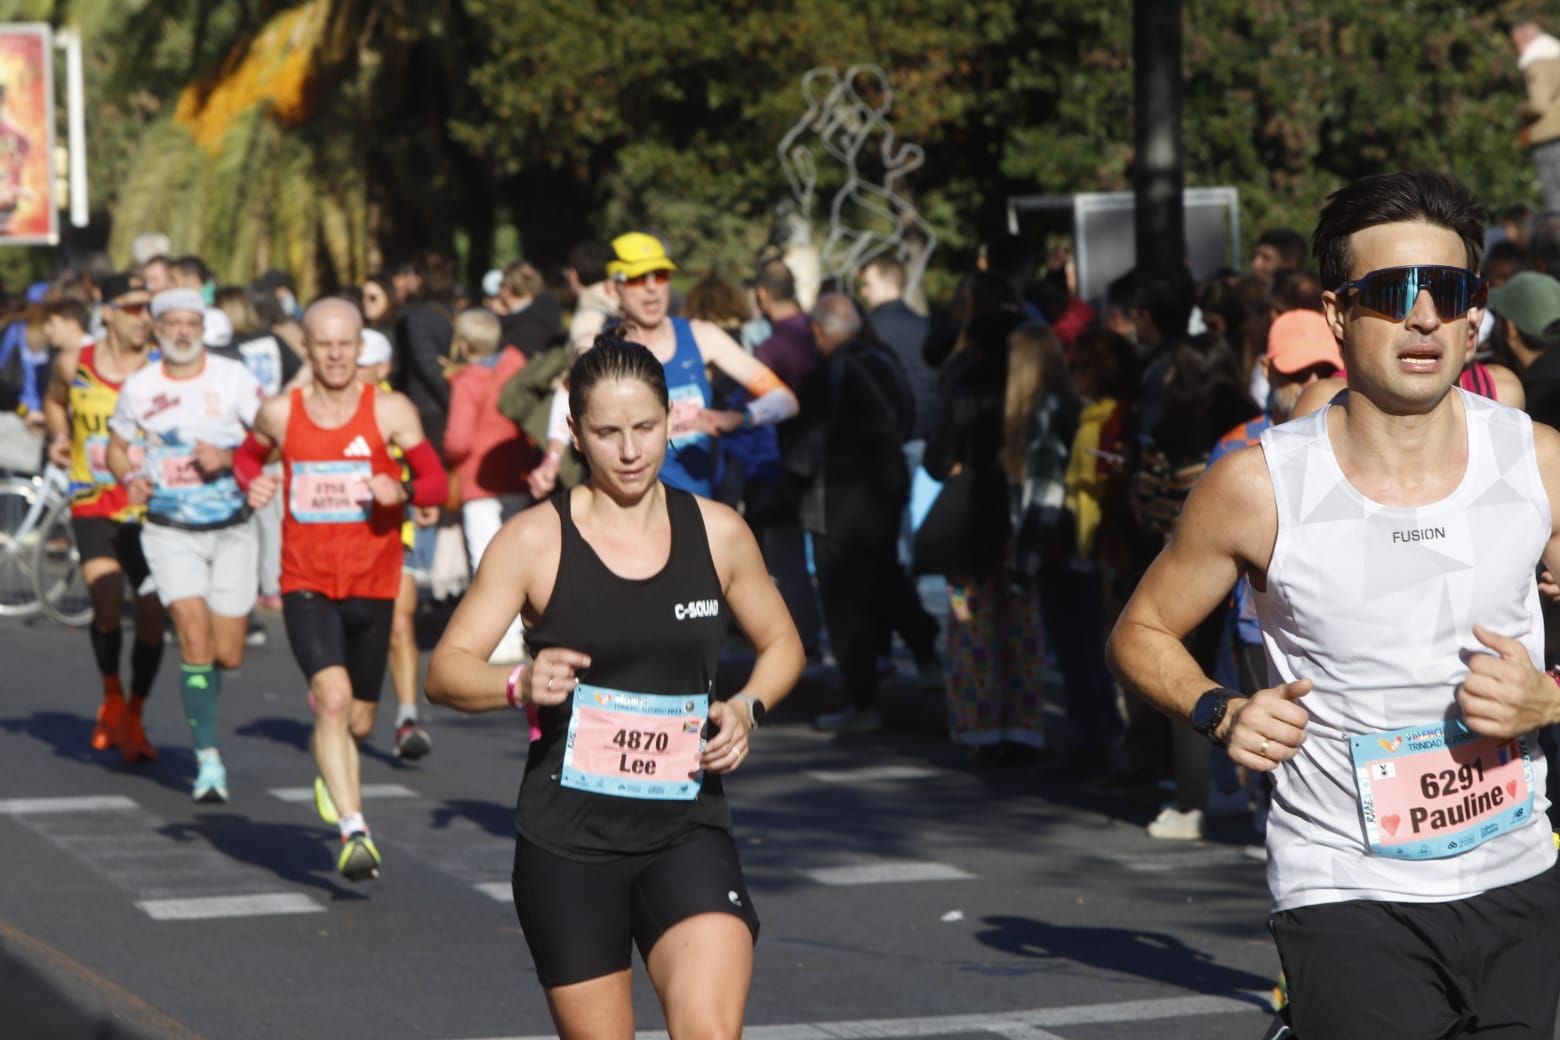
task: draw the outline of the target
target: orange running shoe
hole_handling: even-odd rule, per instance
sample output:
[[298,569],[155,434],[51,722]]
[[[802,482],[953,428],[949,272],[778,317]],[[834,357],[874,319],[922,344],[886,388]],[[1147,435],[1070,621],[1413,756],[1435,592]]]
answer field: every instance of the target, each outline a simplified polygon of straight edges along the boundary
[[98,750],[106,750],[117,745],[119,737],[124,727],[124,719],[129,713],[127,704],[122,696],[106,695],[98,710],[96,723],[91,736],[91,746]]
[[117,743],[124,761],[131,764],[141,758],[147,761],[156,761],[158,755],[155,747],[150,744],[145,734],[140,716],[132,711],[127,711],[124,716],[124,723],[118,735]]

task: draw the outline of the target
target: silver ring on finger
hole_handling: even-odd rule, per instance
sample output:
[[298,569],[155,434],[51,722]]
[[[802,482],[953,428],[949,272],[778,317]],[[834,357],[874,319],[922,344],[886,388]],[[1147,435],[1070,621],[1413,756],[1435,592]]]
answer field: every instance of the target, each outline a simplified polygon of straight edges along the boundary
[[1267,752],[1271,742],[1269,738],[1264,737],[1258,751],[1258,753],[1264,757],[1267,757]]
[[546,688],[548,692],[552,692],[554,688],[554,684],[555,678],[550,676],[547,682]]

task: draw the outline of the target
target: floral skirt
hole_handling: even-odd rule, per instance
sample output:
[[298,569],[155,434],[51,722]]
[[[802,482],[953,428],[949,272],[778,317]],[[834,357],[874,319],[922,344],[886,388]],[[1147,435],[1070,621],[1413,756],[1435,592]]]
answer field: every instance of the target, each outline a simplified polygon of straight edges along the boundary
[[947,637],[948,659],[945,664],[950,733],[955,742],[973,746],[1013,743],[1044,747],[1043,719],[1044,708],[1042,671],[1045,663],[1039,596],[1033,587],[1014,588],[1006,566],[995,575],[977,582],[949,583],[952,608]]

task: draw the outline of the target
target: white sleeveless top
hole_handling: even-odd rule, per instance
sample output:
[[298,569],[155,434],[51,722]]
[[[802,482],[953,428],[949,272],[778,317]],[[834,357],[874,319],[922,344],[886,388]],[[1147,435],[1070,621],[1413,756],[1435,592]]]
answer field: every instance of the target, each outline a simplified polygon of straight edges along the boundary
[[1538,668],[1545,649],[1535,571],[1551,531],[1551,515],[1537,465],[1531,422],[1526,414],[1458,389],[1467,419],[1468,464],[1461,482],[1449,496],[1431,505],[1393,508],[1369,500],[1346,480],[1327,436],[1327,409],[1263,432],[1261,442],[1274,490],[1279,524],[1265,592],[1253,592],[1268,661],[1269,685],[1310,678],[1314,688],[1299,701],[1311,713],[1306,739],[1295,758],[1278,766],[1267,832],[1268,876],[1273,911],[1347,900],[1439,902],[1465,898],[1538,875],[1554,863],[1556,854],[1545,818],[1545,761],[1532,733],[1534,821],[1454,857],[1403,861],[1369,852],[1348,738],[1441,721],[1458,714],[1454,691],[1468,672],[1462,652],[1488,652],[1471,633],[1475,623],[1522,641]]

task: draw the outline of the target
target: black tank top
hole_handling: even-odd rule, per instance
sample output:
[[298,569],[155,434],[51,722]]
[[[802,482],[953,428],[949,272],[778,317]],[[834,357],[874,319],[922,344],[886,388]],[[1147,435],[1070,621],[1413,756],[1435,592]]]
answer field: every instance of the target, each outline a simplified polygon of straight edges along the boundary
[[[720,648],[728,627],[728,612],[697,502],[688,492],[665,488],[671,533],[671,552],[661,572],[647,579],[625,579],[611,572],[577,530],[572,519],[568,490],[551,498],[559,514],[562,537],[558,571],[547,609],[526,634],[532,657],[545,648],[564,647],[588,654],[592,663],[581,679],[590,685],[640,694],[676,697],[705,693],[712,694]],[[518,799],[516,829],[524,838],[559,855],[582,860],[599,860],[669,847],[699,828],[732,829],[720,777],[706,772],[699,794],[692,800],[664,801],[620,797],[563,787],[558,781],[573,707],[568,699],[558,706],[539,708],[540,739],[531,746]]]

